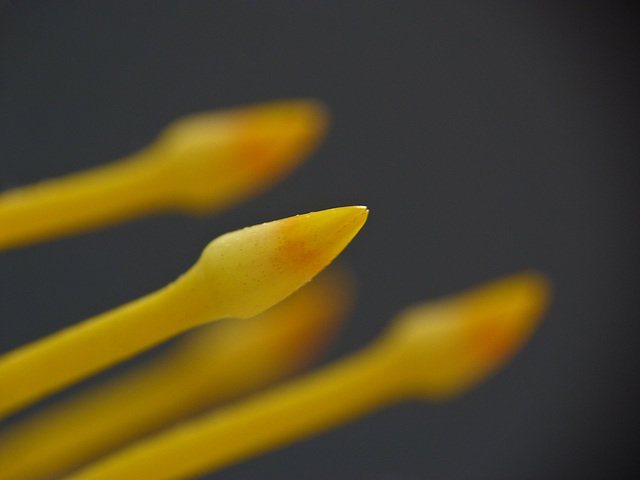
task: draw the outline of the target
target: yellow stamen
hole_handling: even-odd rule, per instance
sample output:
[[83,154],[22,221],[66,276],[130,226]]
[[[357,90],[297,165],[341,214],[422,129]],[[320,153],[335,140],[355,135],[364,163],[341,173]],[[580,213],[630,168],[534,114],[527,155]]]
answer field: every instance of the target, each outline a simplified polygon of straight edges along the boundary
[[316,146],[325,132],[328,121],[324,108],[315,101],[300,100],[275,102],[225,111],[193,115],[174,122],[149,146],[138,153],[119,161],[89,170],[0,193],[0,250],[43,241],[93,229],[106,225],[164,211],[211,212],[222,209],[260,192],[290,171]]
[[258,314],[291,294],[331,262],[354,237],[366,220],[368,211],[365,207],[343,207],[292,217],[247,228],[218,237],[206,247],[197,263],[176,281],[156,292],[9,353],[0,358],[0,417],[32,402],[48,394],[138,353],[192,327],[225,317],[247,318]]
[[106,384],[88,391],[11,427],[0,435],[0,479],[46,479],[59,476],[113,449],[194,413],[259,389],[302,369],[322,352],[335,332],[351,300],[351,287],[348,277],[340,270],[330,269],[299,291],[257,317],[212,324],[195,330],[162,357]]
[[[527,273],[506,278],[465,294],[438,302],[430,307],[413,309],[402,315],[386,335],[367,349],[310,376],[168,431],[96,463],[72,476],[69,480],[103,480],[122,479],[169,480],[184,479],[224,467],[248,457],[326,430],[336,425],[398,401],[412,398],[437,399],[460,392],[492,372],[518,347],[522,345],[546,308],[549,288],[546,280],[537,274]],[[486,336],[497,340],[486,341]]]

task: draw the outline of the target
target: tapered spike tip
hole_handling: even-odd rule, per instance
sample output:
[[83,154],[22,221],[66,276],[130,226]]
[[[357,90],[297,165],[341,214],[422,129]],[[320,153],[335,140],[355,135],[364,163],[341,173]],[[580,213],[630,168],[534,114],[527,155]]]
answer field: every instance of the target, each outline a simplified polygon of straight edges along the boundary
[[464,392],[497,371],[524,345],[540,321],[549,304],[551,290],[549,281],[543,275],[536,272],[524,272],[493,281],[464,293],[433,302],[429,302],[409,308],[399,315],[390,332],[398,350],[402,352],[406,366],[404,372],[407,376],[409,389],[430,399],[445,398]]
[[368,215],[367,207],[354,206],[331,209],[287,218],[246,228],[218,237],[206,247],[196,267],[200,268],[222,310],[229,316],[244,318],[253,316],[288,296],[312,278],[331,262],[348,244],[364,224]]
[[194,213],[210,213],[224,208],[261,192],[295,168],[323,139],[329,123],[329,116],[326,108],[319,102],[312,100],[283,100],[222,111],[193,115],[177,121],[165,130],[153,147],[156,154],[164,157],[173,188],[172,200],[183,208]]

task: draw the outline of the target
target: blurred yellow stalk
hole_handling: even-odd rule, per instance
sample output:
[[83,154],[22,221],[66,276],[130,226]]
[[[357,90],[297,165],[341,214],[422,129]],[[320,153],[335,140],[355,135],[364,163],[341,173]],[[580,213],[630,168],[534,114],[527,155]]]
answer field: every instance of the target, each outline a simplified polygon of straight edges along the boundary
[[460,295],[410,309],[399,316],[386,335],[361,352],[305,378],[290,383],[150,438],[93,464],[71,476],[68,480],[173,480],[190,478],[317,433],[395,402],[408,399],[439,399],[460,393],[495,371],[525,342],[547,307],[549,296],[549,283],[538,274],[524,273],[505,278]]
[[246,318],[254,316],[290,295],[330,263],[346,246],[365,223],[369,211],[364,207],[342,207],[288,218],[238,230],[219,237],[208,245],[195,265],[174,282],[152,294],[66,329],[0,357],[0,417],[189,329],[214,320],[227,317]]
[[0,193],[0,251],[18,246],[40,242],[163,211],[212,212],[223,209],[260,192],[290,171],[319,143],[327,128],[328,116],[322,104],[309,100],[293,100],[268,103],[225,111],[192,115],[174,122],[148,147],[125,159],[89,170]]
[[322,273],[309,284],[280,303],[256,317],[245,320],[232,320],[203,327],[191,332],[167,353],[135,370],[87,391],[15,425],[0,434],[0,478],[6,480],[47,479],[59,476],[122,445],[202,410],[260,389],[303,369],[323,351],[336,332],[352,302],[352,285],[344,271],[332,268]]

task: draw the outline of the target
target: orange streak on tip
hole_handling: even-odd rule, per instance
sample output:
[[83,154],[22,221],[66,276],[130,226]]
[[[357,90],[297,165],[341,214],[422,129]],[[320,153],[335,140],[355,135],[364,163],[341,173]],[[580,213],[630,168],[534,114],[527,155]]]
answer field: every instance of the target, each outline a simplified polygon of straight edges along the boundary
[[543,275],[533,272],[523,272],[492,281],[463,293],[412,306],[399,315],[392,329],[398,351],[405,364],[423,365],[419,368],[406,370],[410,391],[431,400],[450,398],[467,390],[485,379],[507,363],[525,344],[541,320],[550,300],[550,283]]
[[226,234],[212,241],[204,250],[197,267],[200,272],[208,281],[211,286],[218,286],[214,302],[219,310],[225,312],[225,316],[244,318],[253,316],[288,296],[306,283],[336,258],[355,236],[366,221],[368,210],[364,207],[340,207],[282,219],[257,225]]
[[478,356],[484,358],[491,363],[496,363],[510,354],[516,346],[511,335],[510,335],[501,328],[489,321],[485,324],[480,325],[472,334],[471,342],[475,351]]
[[327,109],[320,102],[309,100],[274,102],[257,107],[249,107],[238,112],[235,125],[239,132],[238,137],[241,141],[237,144],[237,158],[242,159],[242,165],[251,175],[262,179],[276,177],[283,170],[291,166],[296,160],[305,156],[319,143],[328,129],[329,117]]
[[294,265],[300,265],[313,270],[320,269],[328,265],[337,254],[333,245],[340,246],[340,251],[354,237],[364,224],[368,216],[368,208],[360,206],[337,208],[309,214],[290,217],[281,221],[279,234],[283,240],[283,247],[278,250],[275,261],[285,266]]
[[155,149],[164,157],[175,160],[167,163],[169,181],[174,185],[172,199],[181,208],[195,214],[209,214],[260,193],[288,174],[313,152],[325,135],[329,124],[328,110],[318,101],[307,99],[290,99],[273,101],[215,112],[192,115],[174,122],[160,137]]
[[509,359],[522,347],[542,318],[542,314],[548,307],[551,295],[550,283],[546,277],[536,272],[524,272],[490,284],[476,292],[477,297],[469,299],[469,309],[476,313],[470,313],[469,340],[471,353],[481,362],[485,362],[488,368],[495,368]]

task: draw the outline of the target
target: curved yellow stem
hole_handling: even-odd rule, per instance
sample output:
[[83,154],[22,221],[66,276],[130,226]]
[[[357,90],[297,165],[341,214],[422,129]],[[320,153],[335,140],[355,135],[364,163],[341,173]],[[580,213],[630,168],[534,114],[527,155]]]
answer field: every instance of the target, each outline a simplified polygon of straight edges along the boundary
[[225,208],[261,191],[289,172],[318,144],[326,129],[327,115],[319,103],[308,100],[293,100],[268,103],[225,111],[192,115],[174,122],[148,147],[136,154],[104,166],[0,193],[0,251],[18,246],[40,242],[163,211],[211,212]]
[[186,479],[227,466],[241,460],[286,444],[294,440],[316,434],[356,417],[364,415],[385,404],[393,392],[386,389],[390,385],[381,377],[393,374],[392,364],[376,352],[366,351],[325,369],[323,371],[206,416],[196,421],[177,427],[105,459],[70,477],[74,480],[111,480],[115,478],[126,480],[140,479],[153,480]]
[[309,376],[158,435],[104,459],[71,476],[68,480],[104,480],[119,479],[172,480],[185,479],[227,466],[248,457],[317,433],[386,405],[402,400],[419,397],[433,400],[459,393],[494,371],[526,340],[545,309],[548,301],[548,283],[537,274],[521,274],[498,281],[464,294],[434,303],[430,309],[403,315],[380,340],[361,352]]
[[136,354],[195,326],[225,317],[247,318],[255,315],[283,299],[304,284],[331,262],[354,237],[366,220],[368,211],[363,207],[343,207],[289,218],[247,228],[218,237],[207,246],[197,263],[176,281],[157,292],[88,320],[0,357],[0,417],[39,399],[48,394]]
[[254,318],[216,323],[192,331],[176,346],[159,358],[103,385],[89,390],[13,426],[0,434],[0,478],[5,480],[36,479],[43,480],[57,477],[113,449],[202,410],[257,390],[302,369],[323,351],[340,323],[351,300],[351,287],[344,272],[332,268],[321,274],[308,285],[279,304]]

